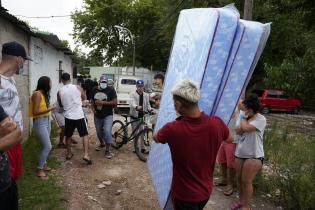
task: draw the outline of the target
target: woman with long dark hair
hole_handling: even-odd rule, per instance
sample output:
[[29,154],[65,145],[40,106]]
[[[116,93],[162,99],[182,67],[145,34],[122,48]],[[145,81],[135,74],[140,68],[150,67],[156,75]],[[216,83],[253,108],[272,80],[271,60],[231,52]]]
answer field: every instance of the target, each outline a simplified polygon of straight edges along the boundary
[[237,142],[235,154],[236,160],[236,167],[237,185],[239,194],[240,202],[232,205],[231,208],[232,209],[250,210],[250,202],[253,192],[253,188],[252,183],[257,173],[261,170],[264,158],[263,139],[264,132],[266,125],[266,118],[258,112],[260,107],[260,103],[257,95],[250,95],[243,101],[242,105],[242,109],[245,112],[240,112],[240,125],[236,127],[236,131],[239,136]]
[[38,81],[36,90],[33,93],[30,99],[30,115],[33,119],[33,124],[35,132],[40,142],[41,146],[39,157],[39,161],[37,175],[39,177],[46,177],[46,172],[51,170],[47,165],[46,161],[50,151],[52,147],[50,139],[51,126],[50,119],[51,111],[55,108],[50,106],[50,98],[51,82],[50,78],[46,76],[41,76]]

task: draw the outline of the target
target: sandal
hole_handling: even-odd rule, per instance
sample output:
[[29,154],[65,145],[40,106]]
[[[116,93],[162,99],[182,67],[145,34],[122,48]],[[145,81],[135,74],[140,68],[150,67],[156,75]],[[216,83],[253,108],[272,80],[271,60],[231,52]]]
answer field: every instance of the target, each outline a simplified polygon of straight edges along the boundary
[[68,155],[66,156],[66,160],[68,160],[72,159],[73,155],[72,152],[70,156]]
[[230,205],[230,209],[233,210],[237,210],[241,208],[241,204],[238,202],[234,202]]
[[89,159],[84,157],[82,158],[86,163],[88,165],[92,165],[92,161]]
[[234,188],[229,188],[227,189],[222,193],[226,196],[231,196],[232,195],[234,190],[232,189]]
[[47,177],[47,176],[44,171],[43,169],[39,170],[38,169],[36,176],[37,174],[37,177],[41,178],[46,177]]

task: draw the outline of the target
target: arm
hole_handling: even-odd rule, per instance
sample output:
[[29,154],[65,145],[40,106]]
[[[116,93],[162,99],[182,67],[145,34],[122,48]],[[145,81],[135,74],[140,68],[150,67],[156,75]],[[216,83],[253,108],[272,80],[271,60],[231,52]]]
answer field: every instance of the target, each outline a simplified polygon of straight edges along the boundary
[[147,104],[148,107],[147,108],[149,112],[153,111],[153,110],[150,103],[150,98],[149,94],[146,94],[147,98],[146,96],[147,100],[146,98],[147,102],[148,106]]
[[37,92],[34,92],[31,98],[33,105],[33,110],[32,108],[33,115],[39,115],[47,113],[54,109],[53,107],[48,108],[43,110],[40,110],[40,103],[42,99],[41,93]]
[[1,122],[0,127],[5,127],[7,130],[9,126],[11,128],[9,132],[4,132],[1,128],[0,130],[1,134],[0,141],[0,151],[5,151],[9,149],[13,146],[21,142],[22,140],[22,133],[20,129],[10,118],[7,118]]
[[233,133],[229,128],[229,134],[227,139],[224,140],[228,143],[233,143],[234,138]]
[[135,99],[135,94],[134,93],[130,93],[130,106],[131,108],[136,109],[138,105],[137,104],[136,97]]
[[108,101],[100,101],[101,105],[103,105],[116,106],[117,104],[117,98],[112,99],[114,100]]
[[79,86],[77,84],[77,89],[80,91],[81,95],[81,99],[82,101],[86,100],[86,96],[83,89]]
[[244,119],[242,119],[240,125],[240,130],[243,132],[249,132],[256,131],[257,129],[257,128],[249,123],[248,120]]

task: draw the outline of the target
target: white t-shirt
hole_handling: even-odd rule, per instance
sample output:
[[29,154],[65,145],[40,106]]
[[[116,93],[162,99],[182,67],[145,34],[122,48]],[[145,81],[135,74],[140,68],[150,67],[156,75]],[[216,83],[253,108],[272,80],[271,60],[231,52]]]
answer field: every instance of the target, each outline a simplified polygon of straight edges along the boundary
[[66,84],[68,85],[64,85],[59,92],[60,94],[61,101],[64,111],[64,116],[69,119],[76,120],[84,118],[84,114],[82,106],[81,93],[77,86],[72,84]]
[[15,85],[15,81],[13,77],[6,77],[2,75],[0,75],[0,83],[1,81],[0,88],[0,104],[3,108],[6,114],[12,118],[19,126],[22,131],[23,129],[22,112],[21,112],[19,100],[18,93],[17,89]]
[[251,132],[245,132],[239,135],[239,137],[237,143],[235,154],[236,157],[243,158],[259,158],[264,157],[263,142],[264,128],[265,130],[266,124],[266,118],[262,115],[258,113],[255,118],[251,121],[248,123],[256,128],[256,130]]

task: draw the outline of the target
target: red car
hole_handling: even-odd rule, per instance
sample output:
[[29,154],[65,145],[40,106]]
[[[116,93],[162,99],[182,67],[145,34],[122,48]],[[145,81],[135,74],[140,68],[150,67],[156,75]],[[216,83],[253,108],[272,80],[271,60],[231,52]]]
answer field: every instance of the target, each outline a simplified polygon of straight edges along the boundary
[[275,111],[288,112],[296,114],[298,114],[302,105],[300,100],[289,96],[284,93],[283,91],[279,90],[263,89],[259,89],[261,90],[256,90],[252,92],[256,94],[257,94],[261,103],[261,112],[265,114],[271,111]]

